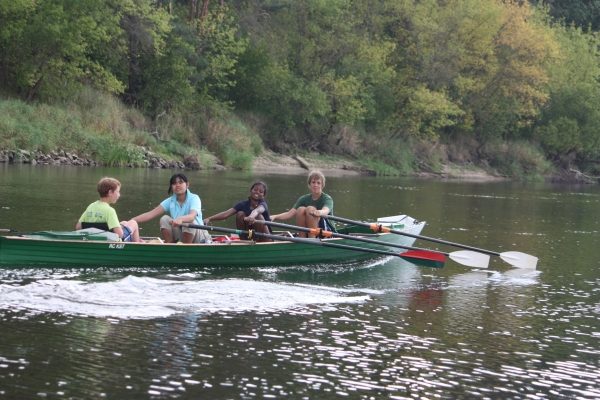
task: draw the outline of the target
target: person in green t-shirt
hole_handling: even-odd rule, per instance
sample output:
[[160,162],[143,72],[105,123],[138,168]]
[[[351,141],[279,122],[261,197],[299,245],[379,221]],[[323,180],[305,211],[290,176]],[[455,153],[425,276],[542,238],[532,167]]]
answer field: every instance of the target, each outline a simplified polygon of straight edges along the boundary
[[[322,191],[325,186],[325,177],[321,171],[315,170],[308,175],[308,183],[311,193],[300,197],[297,201],[293,208],[286,212],[275,215],[271,215],[271,221],[280,220],[288,220],[296,216],[296,225],[308,228],[320,228],[324,230],[335,232],[335,228],[329,220],[320,216],[325,215],[333,215],[333,199]],[[316,235],[299,232],[300,237],[305,237],[314,238]]]
[[113,178],[106,177],[101,179],[96,187],[101,198],[88,206],[76,224],[76,230],[82,229],[84,223],[106,223],[109,230],[117,234],[123,242],[140,242],[138,223],[134,220],[119,222],[116,212],[110,205],[116,202],[120,197],[120,189],[121,185],[119,181]]

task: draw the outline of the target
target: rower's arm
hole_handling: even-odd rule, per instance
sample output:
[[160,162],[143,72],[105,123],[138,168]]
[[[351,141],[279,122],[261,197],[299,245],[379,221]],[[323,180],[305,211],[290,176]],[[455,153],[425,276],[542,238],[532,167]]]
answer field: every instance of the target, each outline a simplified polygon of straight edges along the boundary
[[151,220],[165,213],[165,212],[164,208],[160,205],[154,209],[150,211],[143,214],[137,216],[132,219],[139,223],[137,224],[146,222]]
[[287,212],[271,216],[271,221],[280,220],[288,220],[296,216],[297,210],[298,209],[293,208],[288,211]]
[[228,218],[238,212],[233,208],[230,209],[214,215],[203,220],[204,224],[207,225],[210,221],[219,220],[223,220]]
[[318,210],[313,213],[314,216],[319,217],[323,215],[328,215],[330,211],[331,210],[327,207],[325,206],[320,210]]
[[172,226],[177,227],[181,225],[183,223],[193,223],[197,217],[198,213],[196,210],[191,210],[189,214],[175,218],[172,221]]
[[264,213],[265,209],[263,205],[259,205],[247,216],[251,218],[255,218],[259,215],[263,213]]

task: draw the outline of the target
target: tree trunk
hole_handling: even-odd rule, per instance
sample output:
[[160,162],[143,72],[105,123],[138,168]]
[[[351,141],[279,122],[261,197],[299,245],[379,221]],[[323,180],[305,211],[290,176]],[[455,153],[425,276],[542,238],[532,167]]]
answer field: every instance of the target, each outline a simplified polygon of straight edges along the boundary
[[204,0],[202,11],[200,17],[200,19],[202,19],[208,14],[208,10],[209,0]]
[[195,0],[191,0],[193,1],[190,1],[190,7],[189,22],[192,22],[193,19],[195,14]]
[[128,82],[129,86],[127,91],[129,95],[129,100],[130,104],[136,105],[136,99],[138,92],[138,82],[139,60],[137,54],[138,47],[138,43],[136,35],[132,32],[130,32],[129,45],[129,69]]

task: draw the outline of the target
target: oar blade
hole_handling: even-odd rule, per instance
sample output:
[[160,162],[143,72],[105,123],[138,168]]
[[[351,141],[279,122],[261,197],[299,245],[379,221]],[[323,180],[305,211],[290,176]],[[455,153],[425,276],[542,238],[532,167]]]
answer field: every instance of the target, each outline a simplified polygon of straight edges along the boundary
[[466,251],[458,251],[449,253],[449,258],[455,261],[460,264],[471,267],[478,268],[488,268],[489,264],[490,256],[480,253],[464,250]]
[[524,268],[535,269],[539,258],[521,252],[511,251],[509,252],[500,253],[500,258],[517,268]]
[[443,268],[446,259],[445,255],[440,253],[423,250],[411,250],[399,254],[400,257],[408,260],[412,262],[415,260],[419,260],[418,265],[422,266],[426,266],[436,268]]

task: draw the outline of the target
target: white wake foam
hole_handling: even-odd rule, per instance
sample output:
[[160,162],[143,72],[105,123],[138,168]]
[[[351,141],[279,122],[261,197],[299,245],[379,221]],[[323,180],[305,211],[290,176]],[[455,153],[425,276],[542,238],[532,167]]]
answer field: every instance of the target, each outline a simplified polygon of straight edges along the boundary
[[111,282],[93,283],[71,280],[44,280],[26,285],[0,285],[0,308],[9,309],[25,309],[42,312],[53,312],[100,317],[133,318],[152,318],[165,317],[175,313],[189,312],[196,313],[221,311],[274,310],[284,310],[311,304],[350,303],[363,302],[370,297],[365,294],[356,295],[360,290],[349,290],[318,286],[285,284],[236,279],[196,281],[177,281],[143,277],[129,276],[118,281]]

